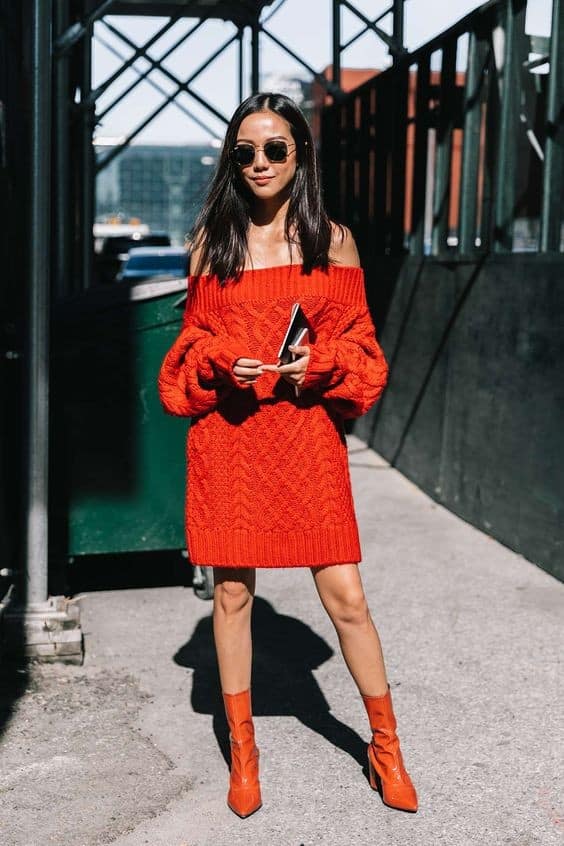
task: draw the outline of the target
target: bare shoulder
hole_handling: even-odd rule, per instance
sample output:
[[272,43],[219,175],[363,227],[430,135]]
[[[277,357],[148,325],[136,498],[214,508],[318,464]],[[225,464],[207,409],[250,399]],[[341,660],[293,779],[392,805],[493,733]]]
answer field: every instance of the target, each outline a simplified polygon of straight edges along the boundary
[[190,275],[197,275],[207,273],[208,268],[202,268],[201,266],[204,249],[204,241],[202,233],[197,233],[191,241],[186,243],[186,247],[190,253],[190,262],[189,271]]
[[360,267],[360,259],[357,247],[353,236],[349,228],[341,224],[331,221],[331,244],[329,252],[330,260],[341,265],[356,267]]

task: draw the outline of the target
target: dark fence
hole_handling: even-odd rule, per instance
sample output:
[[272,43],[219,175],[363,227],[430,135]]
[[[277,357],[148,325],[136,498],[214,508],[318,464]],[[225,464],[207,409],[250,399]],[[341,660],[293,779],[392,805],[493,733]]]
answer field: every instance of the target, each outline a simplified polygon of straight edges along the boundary
[[331,215],[351,226],[358,242],[367,280],[367,294],[390,369],[389,383],[380,402],[353,426],[356,433],[438,502],[564,580],[564,379],[564,256],[562,239],[564,131],[564,21],[559,0],[554,0],[551,39],[535,39],[524,34],[526,3],[516,1],[488,3],[428,44],[324,110],[322,150],[326,197]]
[[525,35],[526,0],[496,0],[479,8],[423,47],[398,60],[395,64],[323,111],[322,123],[323,166],[327,204],[334,216],[352,226],[362,250],[382,255],[414,254],[469,255],[491,251],[559,251],[563,249],[564,130],[561,111],[564,92],[564,18],[560,0],[553,0],[552,39]]

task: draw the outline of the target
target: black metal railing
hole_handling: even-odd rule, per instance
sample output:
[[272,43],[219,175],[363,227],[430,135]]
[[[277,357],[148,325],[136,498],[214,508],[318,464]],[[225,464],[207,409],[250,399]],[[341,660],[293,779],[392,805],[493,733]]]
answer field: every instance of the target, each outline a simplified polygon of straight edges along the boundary
[[491,0],[418,50],[398,59],[394,65],[322,110],[322,159],[326,201],[332,215],[351,226],[364,254],[469,255],[488,251],[499,252],[524,251],[563,252],[564,170],[564,19],[561,0],[553,0],[551,38],[540,38],[525,34],[526,0]]

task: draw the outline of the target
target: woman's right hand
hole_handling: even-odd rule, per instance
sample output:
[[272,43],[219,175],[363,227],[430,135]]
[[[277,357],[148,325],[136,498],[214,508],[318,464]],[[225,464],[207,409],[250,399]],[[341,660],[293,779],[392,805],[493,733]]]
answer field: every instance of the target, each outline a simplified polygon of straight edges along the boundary
[[233,373],[240,384],[252,384],[256,382],[258,376],[262,374],[262,368],[263,362],[259,360],[244,357],[240,357],[236,361],[233,367]]

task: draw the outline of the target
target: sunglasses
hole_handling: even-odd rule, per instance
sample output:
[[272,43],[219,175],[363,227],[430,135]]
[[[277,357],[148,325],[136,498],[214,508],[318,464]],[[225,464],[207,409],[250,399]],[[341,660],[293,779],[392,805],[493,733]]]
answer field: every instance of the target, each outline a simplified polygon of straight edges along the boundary
[[269,162],[274,163],[280,163],[286,160],[290,151],[288,147],[295,147],[295,144],[288,145],[285,141],[279,140],[267,141],[263,147],[256,147],[248,143],[237,144],[231,151],[231,157],[234,163],[242,167],[248,166],[253,163],[257,151],[262,149]]

